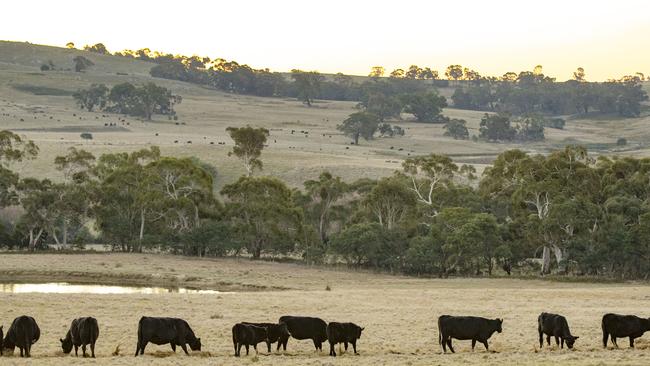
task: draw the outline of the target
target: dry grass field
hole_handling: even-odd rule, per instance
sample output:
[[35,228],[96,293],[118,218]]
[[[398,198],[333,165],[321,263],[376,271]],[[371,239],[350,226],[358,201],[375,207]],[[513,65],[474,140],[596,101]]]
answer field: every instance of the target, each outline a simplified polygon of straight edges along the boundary
[[[13,130],[37,142],[42,152],[36,161],[15,167],[24,174],[57,179],[58,175],[52,166],[52,160],[72,146],[86,149],[96,154],[134,150],[153,145],[160,146],[164,154],[179,156],[196,156],[218,168],[217,189],[234,180],[245,171],[237,159],[226,156],[233,144],[224,130],[229,126],[263,126],[271,130],[269,145],[263,152],[264,173],[282,178],[295,187],[300,187],[305,180],[317,177],[321,171],[328,170],[348,180],[359,178],[385,176],[400,168],[402,160],[409,156],[432,153],[450,154],[457,163],[475,164],[479,171],[505,149],[518,148],[533,152],[544,152],[570,144],[582,143],[595,152],[609,154],[620,153],[641,156],[650,155],[650,131],[647,127],[650,117],[646,111],[643,118],[624,120],[609,118],[569,120],[565,130],[546,129],[547,141],[534,144],[495,144],[467,141],[457,141],[444,136],[442,126],[412,122],[409,114],[394,123],[406,129],[406,136],[397,138],[380,138],[354,146],[336,130],[336,125],[355,110],[353,102],[318,101],[311,109],[292,99],[268,98],[229,94],[187,83],[151,78],[147,72],[154,64],[111,56],[98,55],[81,51],[0,41],[0,127]],[[150,123],[129,117],[123,124],[118,116],[80,111],[69,95],[51,95],[70,93],[94,83],[104,83],[110,86],[125,81],[140,83],[151,81],[170,88],[184,99],[178,107],[179,125],[159,115]],[[482,112],[447,109],[445,115],[467,120],[471,135],[477,135]],[[73,56],[83,54],[97,64],[82,74],[70,71]],[[50,59],[57,71],[40,72],[39,66]],[[629,143],[625,148],[614,146],[618,137],[626,137]],[[95,139],[88,141],[80,139],[80,132],[91,132]],[[109,122],[118,123],[118,127],[104,127]],[[452,89],[445,89],[440,92],[448,96]]]
[[[15,355],[2,358],[2,365],[77,365],[90,363],[98,365],[229,365],[250,364],[273,365],[433,365],[452,364],[494,365],[498,364],[627,365],[647,364],[650,353],[650,342],[647,336],[638,340],[636,349],[603,349],[601,345],[600,318],[604,312],[647,314],[650,289],[646,284],[578,284],[507,279],[422,279],[245,260],[191,259],[162,255],[95,254],[81,255],[31,255],[1,254],[0,282],[33,281],[80,281],[95,282],[101,277],[112,283],[192,286],[228,290],[227,294],[103,295],[15,294],[0,293],[0,321],[6,328],[14,317],[24,314],[34,315],[42,330],[41,340],[32,348],[32,361],[21,360]],[[276,321],[279,316],[288,314],[319,316],[328,321],[353,321],[366,327],[359,344],[360,355],[345,354],[335,359],[314,351],[310,341],[289,340],[288,352],[268,354],[262,346],[258,357],[233,358],[230,327],[238,321]],[[144,357],[134,358],[137,323],[141,315],[181,317],[187,319],[204,344],[203,351],[188,357],[181,353],[173,354],[167,346],[149,346]],[[437,342],[438,335],[435,320],[440,314],[468,314],[504,318],[504,332],[493,336],[490,342],[493,353],[479,348],[472,352],[469,342],[457,342],[456,354],[442,354]],[[72,317],[97,316],[101,328],[97,348],[97,359],[92,361],[61,354],[58,339],[64,336]],[[553,347],[539,350],[537,345],[536,318],[541,311],[559,312],[567,316],[574,334],[581,336],[574,351]],[[119,355],[113,354],[119,344]]]

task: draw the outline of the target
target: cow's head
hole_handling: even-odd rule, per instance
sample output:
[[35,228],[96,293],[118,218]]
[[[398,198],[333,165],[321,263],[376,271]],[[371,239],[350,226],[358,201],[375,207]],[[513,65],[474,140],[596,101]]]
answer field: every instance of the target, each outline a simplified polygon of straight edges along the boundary
[[60,339],[62,349],[65,354],[69,354],[71,351],[73,347],[72,341],[71,338],[67,337],[64,339]]
[[496,330],[498,333],[502,333],[502,329],[503,319],[501,319],[497,318],[496,321],[497,327],[496,325]]
[[568,337],[564,337],[564,341],[566,342],[568,348],[571,349],[573,348],[575,341],[580,337],[576,336],[569,335]]
[[356,332],[355,336],[357,339],[361,338],[362,331],[366,328],[358,326],[356,328]]
[[201,339],[196,337],[194,341],[189,343],[190,347],[192,351],[201,351]]

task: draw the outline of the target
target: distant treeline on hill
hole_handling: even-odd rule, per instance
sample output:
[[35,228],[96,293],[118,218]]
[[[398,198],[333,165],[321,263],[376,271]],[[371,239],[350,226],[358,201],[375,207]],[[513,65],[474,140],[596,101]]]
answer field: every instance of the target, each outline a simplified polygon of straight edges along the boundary
[[[403,94],[425,94],[434,91],[436,87],[455,87],[452,99],[454,108],[502,112],[518,115],[537,113],[552,115],[586,114],[592,112],[608,114],[617,114],[624,117],[638,117],[641,112],[641,102],[649,99],[639,83],[647,79],[644,74],[638,73],[602,83],[587,82],[585,70],[578,67],[571,81],[557,82],[554,78],[544,75],[539,64],[533,71],[507,72],[499,77],[481,75],[476,71],[460,65],[449,65],[444,73],[446,79],[440,80],[438,71],[411,65],[407,70],[395,69],[386,77],[384,68],[380,66],[373,67],[368,77],[359,82],[353,77],[340,73],[327,77],[315,71],[292,70],[290,76],[267,69],[254,69],[244,64],[217,58],[175,55],[152,51],[145,48],[136,51],[128,50],[113,53],[114,55],[153,62],[158,64],[151,69],[151,76],[207,85],[228,92],[269,97],[295,97],[310,105],[316,99],[351,101],[359,102],[360,106],[372,109],[392,109],[393,117]],[[110,54],[102,43],[84,48],[91,52]]]
[[82,149],[70,148],[66,155],[56,157],[52,163],[64,178],[60,181],[22,177],[10,169],[12,163],[37,156],[38,146],[8,131],[0,131],[0,206],[13,208],[0,211],[0,247],[37,250],[56,244],[63,249],[98,241],[117,251],[134,252],[153,250],[192,256],[234,256],[299,258],[306,263],[344,263],[350,266],[417,275],[468,276],[519,273],[553,273],[564,276],[597,276],[605,278],[648,279],[650,264],[650,159],[590,157],[583,147],[567,147],[543,157],[512,149],[501,154],[479,179],[471,166],[458,166],[446,155],[409,157],[393,175],[375,180],[363,179],[347,183],[327,172],[304,182],[302,189],[291,189],[281,179],[253,174],[262,168],[261,154],[269,130],[248,127],[227,129],[236,144],[230,153],[242,160],[248,174],[222,188],[219,199],[213,188],[218,169],[197,159],[163,156],[155,146],[137,151],[105,154],[97,157]]

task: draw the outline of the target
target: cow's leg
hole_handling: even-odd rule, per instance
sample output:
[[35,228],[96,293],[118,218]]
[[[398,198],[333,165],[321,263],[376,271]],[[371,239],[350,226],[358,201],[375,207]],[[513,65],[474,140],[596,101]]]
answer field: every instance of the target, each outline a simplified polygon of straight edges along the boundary
[[488,341],[486,340],[481,342],[483,343],[483,344],[486,350],[489,351]]
[[632,337],[629,337],[630,348],[634,348],[634,339],[636,338]]
[[241,351],[241,347],[242,349],[243,344],[239,343],[237,346],[236,352],[236,356],[239,357],[240,357]]
[[74,345],[75,351],[75,355],[77,358],[78,354],[78,346],[76,345]]
[[603,331],[603,347],[605,348],[607,347],[608,337],[609,339],[609,334],[605,331]]
[[346,340],[344,343],[344,348],[347,353],[348,347],[348,343]]
[[24,352],[22,347],[19,347],[20,351],[20,357],[24,357]]
[[564,342],[565,344],[564,338],[560,338],[560,343],[562,350],[564,347]]
[[611,338],[612,343],[614,344],[616,348],[618,348],[617,341],[616,337],[612,335]]
[[186,344],[184,343],[182,344],[180,344],[180,346],[186,355],[189,355]]
[[544,348],[543,347],[543,333],[540,329],[539,334],[539,339],[540,349]]
[[334,343],[330,342],[330,350],[329,355],[335,357],[336,357],[335,347]]
[[268,353],[271,353],[271,342],[267,341],[266,343],[267,345]]
[[452,353],[455,353],[455,351],[452,346],[452,338],[450,337],[448,337],[447,342],[448,347]]
[[472,339],[472,344],[471,342],[472,346],[472,351],[474,351],[476,342],[476,339]]
[[176,351],[176,343],[175,345],[172,341],[172,343],[170,343],[172,349],[175,354]]
[[249,345],[247,344],[245,346],[246,350],[246,354],[248,357],[249,353]]
[[559,337],[555,336],[554,337],[557,347],[558,346],[560,345],[560,342]]
[[356,355],[358,354],[356,347],[356,340],[355,340],[351,342],[355,356]]
[[138,356],[140,349],[140,342],[138,341],[135,354],[136,358]]
[[253,347],[255,351],[256,355],[258,354],[257,345],[255,344],[254,343]]
[[95,342],[92,342],[90,345],[91,353],[91,357],[94,358],[95,358]]
[[84,358],[87,357],[86,348],[86,344],[82,344],[82,355]]
[[551,336],[549,335],[547,335],[547,343],[549,347],[551,345],[550,338],[551,340]]

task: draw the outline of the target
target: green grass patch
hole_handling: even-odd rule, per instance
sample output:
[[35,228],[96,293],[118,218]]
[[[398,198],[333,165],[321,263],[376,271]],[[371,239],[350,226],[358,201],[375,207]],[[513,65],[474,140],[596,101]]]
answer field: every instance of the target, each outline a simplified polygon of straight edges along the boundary
[[70,96],[75,92],[62,89],[40,86],[24,84],[13,85],[14,89],[22,92],[29,93],[36,95],[61,96]]

